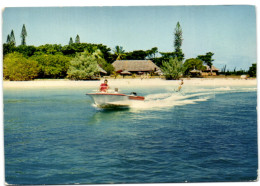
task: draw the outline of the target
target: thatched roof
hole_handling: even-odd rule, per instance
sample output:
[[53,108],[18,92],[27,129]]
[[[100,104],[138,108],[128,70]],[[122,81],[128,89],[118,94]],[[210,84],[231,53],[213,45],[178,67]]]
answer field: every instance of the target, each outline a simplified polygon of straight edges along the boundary
[[99,72],[106,74],[108,73],[102,68],[98,65],[98,68]]
[[160,69],[157,65],[156,65],[150,60],[116,60],[112,65],[114,66],[115,70],[116,71],[125,70],[131,72],[152,72],[152,71]]
[[[212,64],[212,71],[219,71],[219,69],[218,69],[214,66]],[[210,67],[208,65],[205,66],[206,68],[207,69],[202,71],[210,71]]]
[[121,72],[121,74],[128,75],[132,74],[129,72],[130,71],[125,70]]
[[194,69],[189,72],[191,73],[201,73],[203,71],[200,70]]

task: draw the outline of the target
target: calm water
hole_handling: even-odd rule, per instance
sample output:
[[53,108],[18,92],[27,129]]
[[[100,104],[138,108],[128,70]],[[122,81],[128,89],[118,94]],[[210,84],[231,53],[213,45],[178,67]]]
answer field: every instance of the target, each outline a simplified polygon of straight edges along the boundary
[[93,90],[91,89],[76,89],[4,90],[4,131],[5,153],[5,166],[6,182],[10,184],[67,184],[80,183],[84,184],[91,183],[140,183],[183,182],[242,181],[256,180],[258,167],[257,150],[257,98],[256,87],[184,87],[182,93],[174,93],[173,88],[157,87],[150,89],[134,88],[136,89],[122,88],[122,92],[128,92],[135,91],[146,97],[146,101],[141,104],[134,104],[131,109],[117,110],[101,110],[94,107],[89,97],[84,94]]

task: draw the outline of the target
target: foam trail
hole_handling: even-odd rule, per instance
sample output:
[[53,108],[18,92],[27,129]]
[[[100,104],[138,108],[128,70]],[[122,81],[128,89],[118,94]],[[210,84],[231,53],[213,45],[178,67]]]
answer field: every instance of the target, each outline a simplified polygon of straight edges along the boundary
[[[183,105],[192,104],[196,104],[197,102],[201,102],[206,101],[215,97],[216,94],[221,94],[229,92],[231,93],[238,92],[244,92],[255,91],[258,89],[256,88],[249,88],[233,87],[225,86],[227,87],[206,88],[201,88],[195,89],[191,88],[190,90],[186,89],[185,91],[185,89],[180,92],[176,92],[152,94],[147,95],[145,101],[143,102],[138,101],[134,102],[131,106],[131,108],[136,109],[160,109]],[[169,89],[168,89],[168,91],[173,91]]]
[[161,93],[157,94],[153,94],[146,96],[146,100],[144,102],[136,101],[131,105],[131,108],[138,109],[146,109],[144,110],[151,109],[160,109],[164,108],[190,104],[194,104],[198,102],[204,101],[208,101],[206,100],[210,99],[210,93],[201,93],[186,95],[184,95],[180,93]]

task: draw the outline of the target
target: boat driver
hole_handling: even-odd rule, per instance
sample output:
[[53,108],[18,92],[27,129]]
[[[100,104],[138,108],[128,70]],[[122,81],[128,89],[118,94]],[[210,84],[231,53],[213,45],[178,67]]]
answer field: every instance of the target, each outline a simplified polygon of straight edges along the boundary
[[110,88],[109,87],[107,83],[108,82],[106,78],[104,81],[105,82],[101,84],[100,87],[100,92],[108,92],[106,91]]

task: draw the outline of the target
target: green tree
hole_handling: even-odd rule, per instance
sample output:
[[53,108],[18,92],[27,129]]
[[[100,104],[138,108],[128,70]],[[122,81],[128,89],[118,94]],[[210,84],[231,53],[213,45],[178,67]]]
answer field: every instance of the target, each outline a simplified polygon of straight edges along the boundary
[[249,69],[248,73],[250,77],[256,77],[257,71],[257,64],[256,63],[252,64],[252,65]]
[[213,63],[211,63],[215,60],[211,58],[213,57],[212,56],[215,54],[211,52],[207,52],[206,55],[200,55],[196,58],[202,60],[206,65],[210,67],[211,73],[212,75],[212,67]]
[[11,42],[10,35],[8,34],[6,42],[8,44]]
[[36,48],[36,54],[40,55],[41,54],[62,54],[62,46],[57,44],[44,44],[46,45],[42,45]]
[[12,29],[10,36],[10,42],[14,44],[15,46],[16,44],[14,32]]
[[178,21],[175,29],[174,37],[175,35],[174,40],[175,55],[177,56],[178,60],[183,61],[184,57],[184,55],[181,48],[183,39],[182,34],[182,29],[179,22]]
[[154,59],[156,55],[158,52],[158,48],[157,47],[153,47],[152,49],[146,51],[147,53],[147,58],[150,59]]
[[35,55],[30,58],[38,62],[40,68],[39,77],[44,78],[62,78],[66,77],[68,68],[69,68],[71,58],[67,56],[65,56],[61,54],[54,54],[56,55],[48,54],[42,54],[38,55]]
[[147,56],[147,52],[142,50],[137,50],[130,52],[126,53],[125,59],[130,60],[145,60],[145,59]]
[[105,60],[110,61],[108,62],[113,62],[113,56],[110,52],[111,49],[104,45],[100,44],[81,43],[74,43],[70,45],[66,45],[61,48],[61,52],[65,55],[66,55],[70,56],[75,57],[76,53],[84,52],[85,49],[91,53],[93,53],[97,48],[100,49],[104,56]]
[[90,53],[89,51],[85,50],[84,52],[80,53],[77,54],[70,62],[70,66],[68,72],[68,78],[74,80],[85,80],[95,78],[99,73],[98,65],[98,61],[101,60],[100,56],[98,55],[99,51],[98,51],[95,53]]
[[184,69],[184,74],[187,75],[188,75],[190,71],[194,69],[199,70],[205,70],[205,66],[203,65],[203,61],[199,59],[191,58],[189,59],[187,59],[183,65]]
[[3,65],[3,70],[4,78],[13,81],[22,81],[31,80],[38,76],[39,69],[37,61],[25,58],[23,55],[17,52],[7,54],[4,58]]
[[97,47],[93,47],[96,48],[94,52],[93,51],[92,56],[94,56],[96,60],[98,65],[108,73],[107,75],[110,75],[114,70],[114,69],[113,65],[107,62],[104,58],[104,56],[100,49],[97,48]]
[[174,43],[175,51],[178,50],[180,50],[182,45],[183,38],[182,37],[182,29],[179,22],[178,21],[175,29],[174,37],[175,35]]
[[71,36],[70,38],[69,43],[69,45],[73,44],[73,40]]
[[75,39],[75,43],[80,43],[80,38],[78,34]]
[[23,24],[23,25],[20,37],[21,37],[22,41],[21,39],[21,45],[26,45],[26,41],[27,33],[25,26],[25,24]]
[[180,62],[176,56],[174,59],[172,58],[169,59],[169,61],[163,61],[162,63],[162,67],[161,67],[164,74],[167,80],[168,79],[179,79],[183,74],[183,69],[184,71],[183,65],[181,61]]
[[116,57],[116,60],[121,60],[126,56],[125,51],[125,49],[124,51],[122,46],[118,46],[118,44],[113,51]]
[[25,57],[32,57],[30,56],[34,55],[35,51],[36,51],[36,47],[32,46],[20,45],[21,46],[17,46],[15,49],[15,51],[16,51],[23,54]]
[[176,56],[180,62],[181,61],[184,59],[184,54],[180,55],[176,55],[178,54],[175,52],[159,52],[161,56],[162,57],[157,57],[152,59],[155,64],[160,67],[162,66],[162,62],[165,61],[169,61],[171,57],[172,58],[174,59]]
[[114,70],[114,69],[113,65],[107,62],[104,58],[104,56],[101,50],[97,48],[97,46],[93,48],[95,49],[92,54],[95,58],[97,62],[98,65],[108,73],[107,75],[110,75]]
[[3,54],[5,57],[6,54],[14,52],[16,48],[14,44],[15,43],[9,42],[11,43],[4,43],[3,46]]

